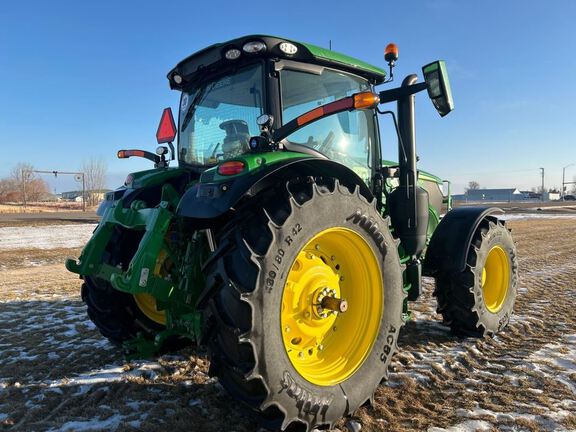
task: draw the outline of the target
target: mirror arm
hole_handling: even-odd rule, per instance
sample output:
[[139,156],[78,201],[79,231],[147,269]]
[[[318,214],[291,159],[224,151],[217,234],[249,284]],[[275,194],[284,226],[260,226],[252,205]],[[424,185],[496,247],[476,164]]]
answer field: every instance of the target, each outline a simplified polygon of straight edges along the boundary
[[425,81],[407,86],[400,87],[379,92],[380,102],[381,104],[396,101],[402,97],[412,95],[427,89],[427,85]]
[[170,142],[167,143],[170,148],[171,154],[171,159],[169,160],[175,160],[175,149],[173,144],[171,140]]

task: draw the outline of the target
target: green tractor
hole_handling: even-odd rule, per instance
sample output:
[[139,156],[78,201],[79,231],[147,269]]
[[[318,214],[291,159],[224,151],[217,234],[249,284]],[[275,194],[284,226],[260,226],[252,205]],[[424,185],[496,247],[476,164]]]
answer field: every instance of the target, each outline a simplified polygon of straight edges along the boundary
[[[407,76],[400,87],[377,92],[374,87],[390,81],[398,53],[395,44],[388,45],[385,56],[391,74],[360,60],[309,44],[257,34],[213,45],[181,61],[168,75],[170,87],[181,92],[177,128],[169,109],[164,110],[157,135],[159,146],[155,153],[139,150],[118,151],[119,158],[138,156],[152,160],[155,169],[129,174],[123,186],[107,195],[99,210],[102,219],[78,260],[66,260],[67,269],[83,277],[82,294],[89,316],[104,336],[134,357],[152,356],[188,341],[209,346],[212,372],[233,397],[250,407],[265,427],[281,430],[327,428],[368,401],[386,375],[403,322],[411,316],[407,304],[420,296],[423,275],[435,277],[438,308],[446,324],[458,335],[479,336],[495,334],[508,324],[516,296],[517,258],[510,232],[498,217],[499,209],[470,207],[451,209],[450,194],[444,195],[442,179],[416,169],[414,94],[425,90],[442,117],[454,108],[445,64],[440,60],[423,67],[424,82],[418,84],[416,75]],[[378,123],[380,114],[390,115],[398,137],[398,164],[383,160]],[[380,109],[382,103],[397,102],[397,113]],[[167,167],[177,156],[179,168]],[[177,148],[171,143],[178,134]]]

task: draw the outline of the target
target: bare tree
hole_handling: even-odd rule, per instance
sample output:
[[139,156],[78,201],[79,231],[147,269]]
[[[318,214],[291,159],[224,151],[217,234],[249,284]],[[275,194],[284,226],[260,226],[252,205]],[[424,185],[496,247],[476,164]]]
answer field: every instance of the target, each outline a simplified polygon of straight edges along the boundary
[[44,179],[40,178],[34,178],[28,183],[27,188],[28,200],[35,202],[43,200],[49,195],[49,187],[47,183]]
[[49,187],[45,180],[37,177],[34,172],[34,166],[29,163],[20,162],[12,169],[10,179],[12,183],[12,187],[11,196],[16,198],[16,200],[25,203],[29,201],[37,201],[45,197],[45,196],[49,191]]
[[18,200],[18,187],[14,180],[10,178],[4,178],[0,180],[0,203],[11,202]]
[[476,190],[480,189],[480,184],[476,181],[469,181],[468,186],[466,189],[466,193],[467,192],[470,190]]
[[85,175],[86,201],[89,206],[95,206],[101,199],[101,194],[107,185],[105,179],[107,170],[105,162],[102,158],[91,158],[83,162],[82,171]]

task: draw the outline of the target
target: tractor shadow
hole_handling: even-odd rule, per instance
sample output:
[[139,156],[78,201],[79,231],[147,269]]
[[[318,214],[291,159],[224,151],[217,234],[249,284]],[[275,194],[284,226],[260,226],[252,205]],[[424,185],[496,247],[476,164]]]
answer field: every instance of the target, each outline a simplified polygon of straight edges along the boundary
[[79,300],[53,300],[9,301],[0,303],[0,412],[10,413],[0,424],[2,430],[38,430],[59,429],[68,424],[79,428],[90,425],[91,430],[148,431],[218,431],[234,429],[239,432],[256,430],[256,426],[245,410],[230,398],[216,380],[209,377],[206,352],[193,346],[150,360],[125,361],[121,349],[109,343],[88,320],[84,303]]
[[440,321],[421,319],[408,321],[402,328],[398,340],[398,344],[401,349],[406,348],[410,348],[417,349],[435,344],[440,345],[458,343],[464,340],[453,333],[452,333],[449,327],[445,326]]

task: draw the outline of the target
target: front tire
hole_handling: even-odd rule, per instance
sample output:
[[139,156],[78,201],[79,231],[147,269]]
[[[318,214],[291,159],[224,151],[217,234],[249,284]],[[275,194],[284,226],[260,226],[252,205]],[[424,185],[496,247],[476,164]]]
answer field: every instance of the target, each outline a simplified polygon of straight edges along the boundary
[[512,314],[517,292],[518,267],[516,249],[510,232],[501,222],[486,219],[481,222],[475,233],[468,251],[466,269],[461,272],[442,271],[437,274],[435,294],[438,302],[438,312],[442,314],[444,322],[456,335],[479,337],[486,335],[492,335],[502,330],[508,323]]
[[141,295],[137,297],[114,289],[108,282],[98,278],[86,276],[81,290],[82,298],[87,306],[87,312],[89,317],[99,330],[102,335],[107,338],[114,344],[120,346],[125,342],[135,338],[140,332],[152,339],[159,332],[165,329],[165,316],[163,312],[158,312],[151,304],[156,302],[151,295]]
[[387,371],[402,323],[402,271],[395,243],[388,230],[388,222],[382,219],[373,205],[356,191],[352,193],[337,182],[319,187],[316,183],[294,185],[264,194],[258,203],[242,209],[220,237],[219,259],[208,267],[208,279],[214,293],[209,302],[209,312],[214,322],[213,333],[209,341],[213,371],[232,395],[256,411],[264,424],[273,428],[301,427],[306,430],[322,425],[330,426],[342,417],[350,414],[371,398]]

